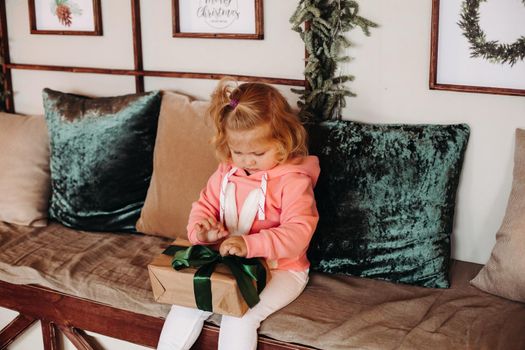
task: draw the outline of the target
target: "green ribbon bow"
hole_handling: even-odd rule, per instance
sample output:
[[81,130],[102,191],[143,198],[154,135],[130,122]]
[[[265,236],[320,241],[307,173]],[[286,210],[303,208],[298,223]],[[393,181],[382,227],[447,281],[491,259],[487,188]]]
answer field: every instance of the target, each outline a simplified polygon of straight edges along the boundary
[[[221,256],[218,252],[211,249],[206,246],[197,245],[188,247],[183,247],[171,245],[162,253],[166,255],[173,256],[172,265],[174,269],[179,270],[190,267],[198,268],[193,278],[195,299],[198,309],[213,312],[212,303],[212,297],[210,277],[218,263],[224,263],[231,271],[236,281],[242,295],[248,306],[251,308],[259,302],[259,294],[264,288],[266,284],[266,271],[264,267],[257,258],[248,259],[235,256]],[[256,281],[257,288],[253,285],[253,281]]]

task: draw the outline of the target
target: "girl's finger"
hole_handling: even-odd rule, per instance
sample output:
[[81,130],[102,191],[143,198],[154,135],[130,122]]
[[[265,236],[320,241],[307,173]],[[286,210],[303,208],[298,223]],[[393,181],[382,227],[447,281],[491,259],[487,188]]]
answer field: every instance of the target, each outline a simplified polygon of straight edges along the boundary
[[228,251],[230,247],[229,244],[222,244],[219,249],[221,256],[224,256],[228,254]]
[[209,222],[210,227],[214,228],[215,227],[217,226],[217,222],[214,217],[209,217],[207,220],[208,224]]
[[218,239],[220,239],[228,236],[229,234],[229,232],[223,229],[223,230],[218,231]]
[[215,230],[211,230],[207,232],[207,236],[208,242],[214,242],[218,240],[218,232]]
[[195,224],[195,230],[197,238],[200,241],[206,241],[207,236],[205,233],[207,232],[204,228],[200,223],[196,223],[198,224]]
[[208,231],[210,229],[209,224],[210,223],[206,220],[204,220],[200,222],[200,224],[204,231]]

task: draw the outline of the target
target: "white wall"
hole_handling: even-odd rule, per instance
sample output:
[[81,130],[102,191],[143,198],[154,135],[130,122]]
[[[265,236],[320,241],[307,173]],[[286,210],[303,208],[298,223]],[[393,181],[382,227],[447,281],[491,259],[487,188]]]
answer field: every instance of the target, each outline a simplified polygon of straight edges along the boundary
[[[515,127],[525,128],[525,97],[438,91],[428,89],[430,38],[431,1],[411,0],[368,0],[361,2],[361,14],[379,24],[381,28],[373,29],[371,37],[366,37],[357,30],[349,36],[355,45],[348,53],[355,59],[342,69],[357,78],[349,87],[359,96],[348,100],[348,107],[344,113],[346,119],[383,123],[403,122],[410,123],[448,123],[465,122],[471,126],[471,134],[458,195],[455,230],[453,237],[453,257],[463,260],[484,263],[488,258],[495,240],[495,234],[501,222],[510,190]],[[142,0],[142,16],[144,63],[145,69],[230,73],[302,79],[304,48],[297,34],[291,31],[288,19],[297,4],[296,0],[264,0],[265,41],[195,39],[175,39],[171,37],[171,12],[169,0]],[[26,1],[7,0],[7,9],[12,61],[16,63],[34,63],[119,68],[132,68],[131,24],[128,15],[130,8],[128,0],[102,1],[104,37],[91,37],[30,35]],[[47,86],[60,90],[101,95],[121,94],[134,91],[133,78],[85,74],[79,75],[51,72],[34,72],[18,70],[13,72],[14,97],[17,111],[23,113],[42,113],[40,90]],[[208,96],[215,82],[205,80],[146,78],[146,89],[170,89],[188,93],[200,98]],[[296,100],[286,87],[279,87],[292,101]]]

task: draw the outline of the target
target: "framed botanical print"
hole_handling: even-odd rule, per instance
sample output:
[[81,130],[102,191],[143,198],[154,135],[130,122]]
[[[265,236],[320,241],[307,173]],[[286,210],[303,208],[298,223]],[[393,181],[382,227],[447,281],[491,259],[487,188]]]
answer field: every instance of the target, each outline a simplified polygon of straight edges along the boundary
[[31,34],[49,34],[72,35],[93,35],[98,36],[102,35],[102,25],[100,0],[28,0],[29,4],[29,8],[30,30]]

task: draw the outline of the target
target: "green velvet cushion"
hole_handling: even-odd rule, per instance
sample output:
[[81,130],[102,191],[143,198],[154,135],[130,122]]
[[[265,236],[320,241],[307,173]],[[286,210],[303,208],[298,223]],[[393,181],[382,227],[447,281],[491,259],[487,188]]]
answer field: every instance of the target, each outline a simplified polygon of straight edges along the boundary
[[66,226],[90,231],[133,231],[144,202],[152,171],[152,160],[161,96],[159,91],[122,96],[101,98],[91,98],[44,89],[43,94],[45,114],[50,136],[52,193],[49,212],[50,216]]
[[320,156],[321,174],[316,190],[316,198],[320,216],[320,221],[309,250],[312,269],[329,273],[341,273],[423,286],[445,288],[449,286],[448,273],[450,254],[450,240],[453,224],[456,192],[470,129],[466,124],[448,125],[414,125],[390,124],[376,125],[345,121],[331,121],[310,127],[311,153]]

